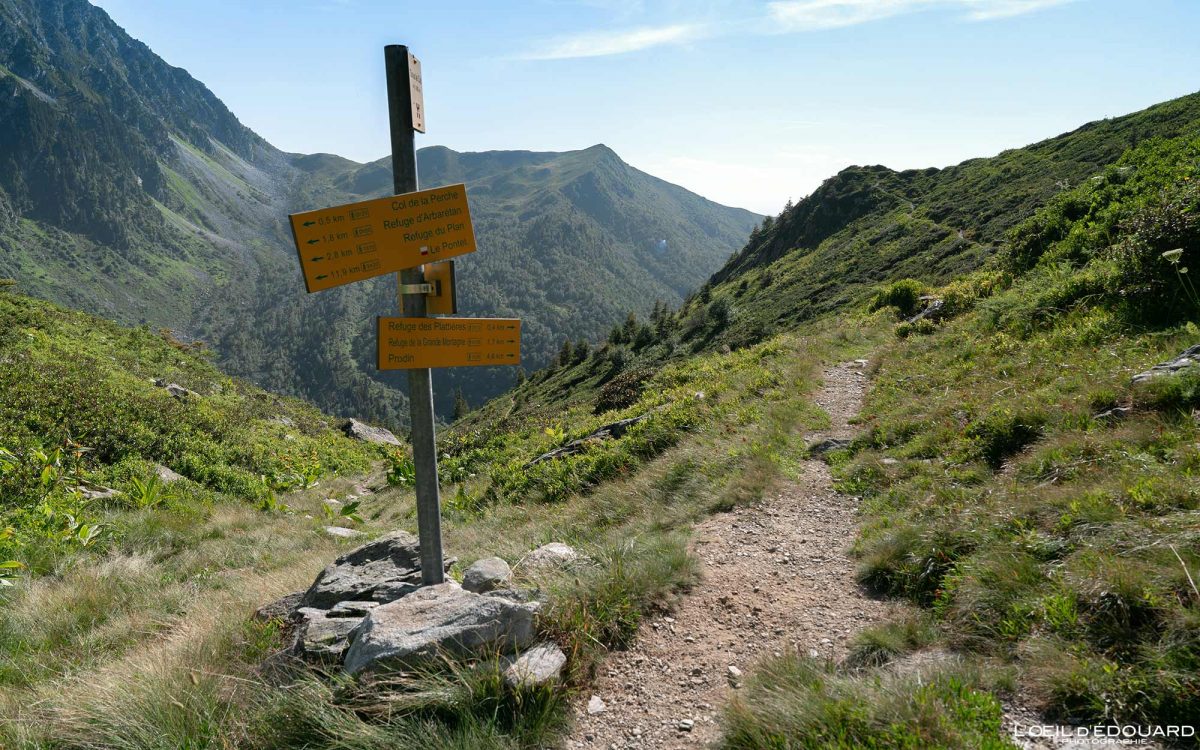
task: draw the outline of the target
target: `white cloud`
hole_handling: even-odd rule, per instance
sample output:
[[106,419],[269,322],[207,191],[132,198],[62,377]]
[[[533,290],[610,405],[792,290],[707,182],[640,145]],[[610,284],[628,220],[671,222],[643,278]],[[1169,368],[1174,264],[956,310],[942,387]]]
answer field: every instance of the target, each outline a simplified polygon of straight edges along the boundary
[[666,26],[634,28],[616,31],[592,32],[570,36],[556,40],[522,55],[522,59],[547,60],[603,56],[627,53],[664,45],[684,43],[708,37],[709,33],[706,27],[698,24],[675,24]]
[[[907,14],[931,10],[958,11],[968,20],[985,21],[1012,17],[1075,1],[1071,0],[772,0],[765,5],[765,14],[743,14],[720,23],[680,23],[581,33],[545,41],[542,45],[518,56],[526,60],[549,60],[607,56],[743,33],[762,34],[794,33],[847,27]],[[632,6],[622,2],[619,7],[641,7],[640,1]],[[613,0],[588,0],[592,2],[613,2]]]
[[978,21],[1000,19],[1037,11],[1074,0],[776,0],[768,4],[768,14],[776,33],[798,32],[847,27],[900,15],[936,9],[964,11],[967,19]]

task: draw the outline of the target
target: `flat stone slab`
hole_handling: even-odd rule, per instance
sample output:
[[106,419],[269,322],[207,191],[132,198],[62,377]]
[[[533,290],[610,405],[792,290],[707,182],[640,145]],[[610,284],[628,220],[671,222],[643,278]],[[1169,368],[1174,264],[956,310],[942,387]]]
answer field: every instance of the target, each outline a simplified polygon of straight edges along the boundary
[[422,588],[400,599],[373,609],[363,621],[345,657],[345,670],[352,674],[370,670],[400,668],[435,658],[441,654],[466,655],[482,650],[506,652],[527,647],[534,637],[534,616],[538,608],[537,603],[523,603],[469,592],[452,582]]
[[566,661],[566,655],[557,645],[550,643],[538,645],[524,652],[511,660],[504,672],[504,678],[509,685],[515,687],[532,687],[558,681]]

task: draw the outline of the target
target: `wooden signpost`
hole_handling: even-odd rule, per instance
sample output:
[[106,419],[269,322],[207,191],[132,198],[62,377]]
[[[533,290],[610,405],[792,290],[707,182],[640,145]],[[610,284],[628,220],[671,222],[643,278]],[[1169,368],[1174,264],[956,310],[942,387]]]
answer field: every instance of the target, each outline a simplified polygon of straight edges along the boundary
[[378,317],[378,367],[382,370],[407,369],[409,377],[409,406],[423,584],[430,585],[444,581],[431,367],[514,365],[520,362],[520,320],[510,319],[432,318],[427,316],[457,314],[454,262],[447,259],[477,250],[464,184],[418,191],[414,131],[426,132],[420,61],[403,45],[387,45],[385,54],[395,196],[294,214],[289,217],[307,291],[311,293],[398,271],[398,289],[403,317]]

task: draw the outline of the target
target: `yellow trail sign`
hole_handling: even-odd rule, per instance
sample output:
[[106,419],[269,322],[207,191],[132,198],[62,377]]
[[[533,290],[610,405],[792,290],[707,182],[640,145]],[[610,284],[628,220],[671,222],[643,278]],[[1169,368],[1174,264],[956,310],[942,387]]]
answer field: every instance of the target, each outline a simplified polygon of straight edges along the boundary
[[380,317],[378,321],[378,366],[379,370],[414,369],[465,366],[513,365],[520,363],[520,319],[468,318],[426,318]]
[[476,251],[476,243],[464,184],[448,186],[289,215],[307,289],[310,293]]

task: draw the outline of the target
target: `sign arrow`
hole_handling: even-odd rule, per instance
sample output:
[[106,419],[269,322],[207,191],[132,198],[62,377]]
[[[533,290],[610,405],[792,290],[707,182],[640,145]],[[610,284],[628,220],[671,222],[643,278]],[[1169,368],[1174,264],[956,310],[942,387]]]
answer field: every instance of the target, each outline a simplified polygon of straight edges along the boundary
[[312,244],[316,244],[320,242],[320,240],[316,239],[312,239],[307,241],[307,244],[312,245]]
[[318,262],[323,260],[326,258],[323,256],[315,256],[311,258],[312,263],[313,262]]
[[303,226],[307,227],[316,224],[316,222],[314,221],[308,220],[310,221],[304,221]]
[[315,277],[317,280],[321,280],[327,278],[328,278],[328,276],[323,274]]

